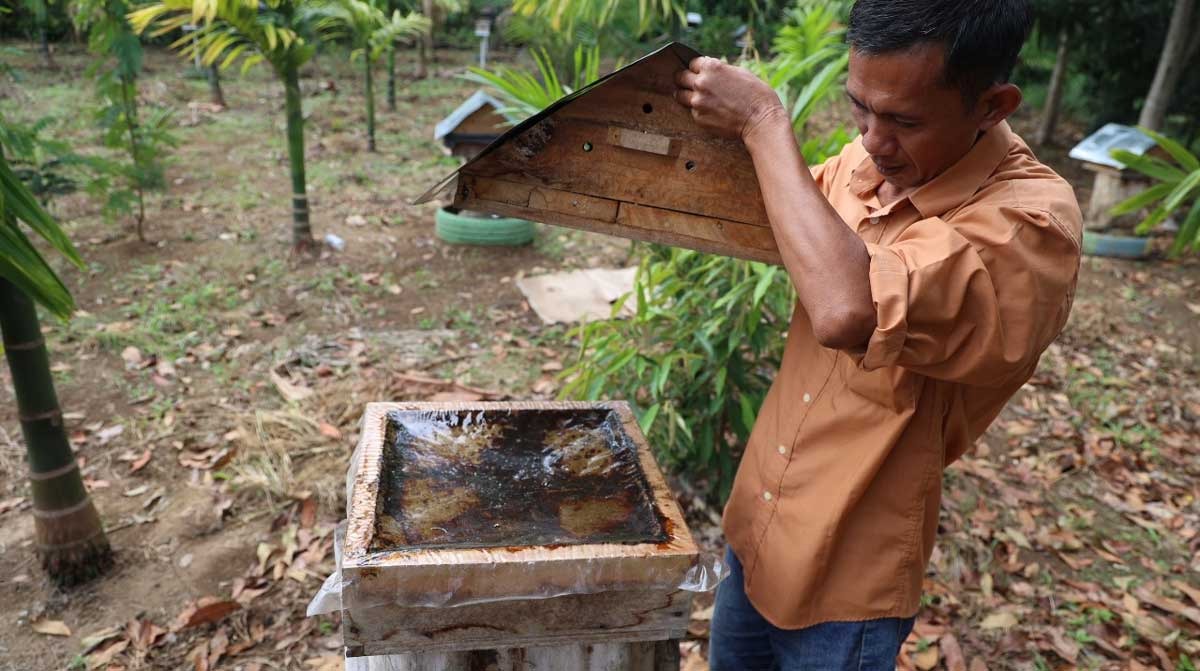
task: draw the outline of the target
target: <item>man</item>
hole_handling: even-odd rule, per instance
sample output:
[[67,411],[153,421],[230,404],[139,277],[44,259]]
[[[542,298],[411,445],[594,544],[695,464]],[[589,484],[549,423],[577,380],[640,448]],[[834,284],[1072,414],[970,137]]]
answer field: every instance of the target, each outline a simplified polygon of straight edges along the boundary
[[1023,100],[1019,88],[1007,82],[1032,22],[1027,0],[859,0],[852,8],[847,37],[851,49],[846,94],[861,136],[840,154],[810,171],[800,155],[787,114],[772,90],[748,72],[710,58],[697,58],[679,76],[677,98],[703,128],[743,140],[753,159],[776,241],[798,297],[781,368],[752,432],[724,517],[732,573],[717,593],[710,656],[713,671],[890,669],[918,611],[923,573],[932,551],[938,519],[942,468],[962,455],[1034,371],[1041,354],[1065,325],[1074,290],[1080,253],[1081,215],[1071,187],[1034,157],[1005,121]]

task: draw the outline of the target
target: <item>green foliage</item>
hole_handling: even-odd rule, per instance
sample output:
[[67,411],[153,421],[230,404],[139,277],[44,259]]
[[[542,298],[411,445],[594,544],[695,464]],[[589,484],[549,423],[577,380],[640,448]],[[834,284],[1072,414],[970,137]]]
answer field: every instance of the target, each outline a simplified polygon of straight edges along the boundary
[[143,51],[140,40],[127,19],[128,5],[122,0],[81,0],[77,6],[76,24],[89,29],[89,50],[99,58],[87,69],[96,79],[96,89],[100,104],[93,115],[101,132],[103,144],[128,156],[129,161],[121,172],[127,190],[110,193],[106,212],[130,212],[136,201],[137,237],[144,239],[142,227],[145,219],[144,196],[146,190],[162,188],[164,184],[164,161],[168,147],[178,144],[171,132],[171,115],[169,109],[158,107],[139,110],[137,81],[143,66]]
[[[786,330],[796,297],[789,277],[782,268],[655,245],[639,267],[633,293],[619,301],[616,310],[632,300],[635,309],[633,318],[592,322],[571,332],[580,342],[579,358],[567,371],[563,395],[584,399],[625,398],[634,406],[640,423],[666,464],[693,477],[707,479],[716,499],[725,500],[732,486],[736,465],[782,355]],[[774,60],[751,65],[775,87],[791,111],[794,127],[802,130],[813,113],[836,93],[847,63],[835,20],[841,2],[813,3],[792,15],[792,27],[776,41],[787,46]],[[853,136],[842,128],[825,138],[809,138],[801,148],[811,166],[837,152]]]
[[374,62],[396,41],[417,36],[429,28],[430,19],[412,11],[403,16],[399,10],[394,10],[390,16],[374,2],[363,0],[337,0],[314,5],[315,28],[330,39],[343,39],[351,45],[352,58],[365,57]]
[[514,123],[531,116],[561,98],[599,79],[600,55],[599,46],[585,47],[580,45],[575,48],[565,80],[560,77],[549,53],[541,49],[534,49],[532,54],[537,70],[536,75],[519,68],[500,65],[490,71],[471,66],[464,78],[493,88],[507,105],[501,113]]
[[[241,0],[164,0],[146,5],[130,13],[129,20],[135,32],[141,34],[149,30],[152,37],[181,33],[170,46],[189,59],[198,53],[202,63],[227,68],[242,58],[243,70],[265,60],[280,76],[290,69],[298,68],[312,58],[327,16],[324,10],[329,3],[313,0],[267,0],[260,3]],[[200,28],[191,34],[182,34],[182,26],[197,23]]]
[[116,206],[113,201],[126,191],[112,187],[112,177],[122,175],[123,166],[100,157],[76,153],[69,143],[45,137],[54,120],[49,117],[43,118],[28,126],[17,124],[0,118],[0,144],[6,148],[11,168],[17,177],[44,206],[54,196],[69,193],[82,188],[92,196],[105,203],[104,210],[107,215]]
[[767,61],[756,60],[747,65],[773,87],[790,113],[794,128],[803,134],[804,125],[819,104],[833,94],[848,66],[848,51],[843,43],[844,29],[838,21],[846,4],[838,0],[819,3],[806,3],[788,12],[788,23],[780,29],[773,44],[774,57]]
[[1172,162],[1153,156],[1139,156],[1124,150],[1113,150],[1113,157],[1158,183],[1114,207],[1112,211],[1115,215],[1127,214],[1150,208],[1150,212],[1137,229],[1139,233],[1147,233],[1173,214],[1187,210],[1171,249],[1172,255],[1200,251],[1200,159],[1181,144],[1161,134],[1142,127],[1142,132],[1147,133],[1172,157]]
[[[1083,96],[1066,98],[1068,103],[1078,103],[1090,126],[1095,127],[1110,121],[1131,122],[1135,120],[1155,74],[1175,0],[1108,0],[1104,2],[1089,0],[1034,0],[1034,7],[1038,25],[1037,33],[1045,49],[1054,49],[1060,31],[1066,31],[1071,38],[1071,70],[1084,77]],[[1187,122],[1196,118],[1192,112],[1200,103],[1200,69],[1185,67],[1178,91],[1172,99],[1171,111]]]
[[[649,42],[661,42],[662,35],[681,36],[685,21],[686,3],[681,0],[554,0],[547,2],[536,0],[516,0],[513,4],[513,13],[505,29],[507,40],[527,45],[548,54],[550,63],[566,66],[578,48],[595,49],[605,57],[625,58],[645,51]],[[560,70],[559,75],[566,78],[569,73]]]
[[33,245],[22,229],[21,222],[45,240],[56,250],[77,266],[82,267],[83,263],[71,242],[12,169],[4,157],[4,126],[0,124],[0,276],[8,280],[58,317],[65,319],[74,311],[74,303],[69,291],[52,268]]
[[723,258],[680,249],[655,247],[640,265],[633,294],[617,302],[635,301],[635,314],[631,319],[593,322],[572,333],[580,338],[580,359],[566,371],[572,378],[563,391],[564,395],[583,399],[626,398],[635,406],[640,423],[668,467],[710,477],[720,499],[729,495],[740,446],[745,444],[786,342],[782,337],[795,298],[787,274],[778,267]]

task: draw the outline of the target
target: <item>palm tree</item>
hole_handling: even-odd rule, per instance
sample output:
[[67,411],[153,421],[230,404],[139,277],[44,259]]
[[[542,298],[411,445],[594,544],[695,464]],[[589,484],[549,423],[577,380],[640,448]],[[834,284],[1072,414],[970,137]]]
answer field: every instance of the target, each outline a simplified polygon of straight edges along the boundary
[[364,67],[368,151],[376,152],[375,127],[375,110],[373,66],[383,52],[393,48],[394,43],[403,37],[420,35],[428,27],[429,19],[413,12],[403,16],[396,9],[389,18],[372,0],[337,0],[322,6],[319,11],[323,16],[318,25],[325,34],[348,37],[352,47],[351,58],[362,56]]
[[319,25],[322,18],[320,10],[328,3],[317,0],[264,0],[257,2],[242,0],[158,0],[129,14],[130,23],[140,35],[154,24],[153,37],[180,30],[184,24],[195,23],[200,26],[198,30],[175,41],[172,46],[189,58],[198,53],[205,66],[219,63],[223,69],[243,57],[243,70],[265,59],[284,86],[287,140],[292,190],[293,221],[292,234],[293,250],[300,251],[311,249],[314,244],[309,218],[304,156],[304,125],[299,77],[299,68],[313,57],[317,41],[322,37]]
[[66,236],[16,176],[0,151],[0,332],[11,375],[29,462],[37,547],[44,568],[54,581],[62,585],[76,584],[100,574],[112,563],[112,554],[98,514],[84,485],[64,429],[62,414],[53,385],[48,356],[34,301],[64,320],[74,311],[74,302],[68,290],[17,223],[22,222],[78,267],[83,262]]

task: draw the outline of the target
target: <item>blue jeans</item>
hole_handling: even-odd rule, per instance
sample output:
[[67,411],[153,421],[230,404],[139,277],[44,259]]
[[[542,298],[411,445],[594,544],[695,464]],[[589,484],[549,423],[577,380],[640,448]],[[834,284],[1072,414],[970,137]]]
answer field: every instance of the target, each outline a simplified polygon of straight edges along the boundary
[[773,626],[758,613],[745,594],[742,566],[732,551],[727,550],[726,556],[731,572],[718,588],[714,608],[710,641],[709,663],[712,671],[895,671],[895,658],[912,628],[915,618],[893,618],[856,622],[829,622],[797,630],[786,630]]

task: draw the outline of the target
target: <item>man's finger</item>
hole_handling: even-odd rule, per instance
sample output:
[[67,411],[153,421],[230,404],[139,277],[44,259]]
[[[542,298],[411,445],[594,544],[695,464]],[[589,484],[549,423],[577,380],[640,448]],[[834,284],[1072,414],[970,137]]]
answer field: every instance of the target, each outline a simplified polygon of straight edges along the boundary
[[696,73],[701,72],[701,68],[706,56],[698,56],[690,61],[688,68],[691,72]]
[[693,102],[696,92],[689,89],[680,89],[675,92],[675,99],[684,106],[691,108],[693,104]]
[[675,81],[678,86],[683,89],[695,89],[699,77],[696,73],[689,70],[681,70],[676,75]]

